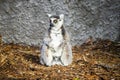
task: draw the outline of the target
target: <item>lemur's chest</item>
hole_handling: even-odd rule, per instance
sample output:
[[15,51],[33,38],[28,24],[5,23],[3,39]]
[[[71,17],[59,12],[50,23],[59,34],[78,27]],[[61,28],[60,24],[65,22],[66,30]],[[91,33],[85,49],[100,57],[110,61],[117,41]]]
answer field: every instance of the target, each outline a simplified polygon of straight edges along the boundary
[[50,37],[51,35],[51,41],[52,39],[51,43],[53,46],[54,47],[58,47],[63,41],[63,37],[61,31],[57,32],[58,31],[51,31]]

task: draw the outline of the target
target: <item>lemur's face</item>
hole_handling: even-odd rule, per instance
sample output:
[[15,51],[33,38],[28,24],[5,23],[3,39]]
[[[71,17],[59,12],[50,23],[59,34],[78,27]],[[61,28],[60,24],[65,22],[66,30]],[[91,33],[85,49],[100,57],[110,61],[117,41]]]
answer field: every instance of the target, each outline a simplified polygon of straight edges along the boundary
[[48,15],[50,19],[50,26],[52,27],[56,27],[56,29],[58,29],[62,27],[64,19],[64,15],[62,14],[58,16],[49,14]]

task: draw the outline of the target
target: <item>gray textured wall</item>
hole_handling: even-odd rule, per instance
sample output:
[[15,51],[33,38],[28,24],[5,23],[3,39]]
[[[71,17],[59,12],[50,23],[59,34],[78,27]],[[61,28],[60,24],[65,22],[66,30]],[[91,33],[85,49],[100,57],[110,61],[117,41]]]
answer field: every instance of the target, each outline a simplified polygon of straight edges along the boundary
[[65,15],[65,26],[69,31],[71,33],[71,37],[72,45],[80,44],[84,42],[89,36],[93,36],[91,37],[96,38],[109,39],[114,41],[116,40],[120,40],[120,0],[0,0],[0,35],[4,36],[3,37],[3,41],[7,43],[12,43],[10,42],[18,43],[22,43],[32,45],[40,45],[44,35],[44,33],[48,27],[49,23],[48,18],[46,14],[49,13],[57,14],[64,13]]

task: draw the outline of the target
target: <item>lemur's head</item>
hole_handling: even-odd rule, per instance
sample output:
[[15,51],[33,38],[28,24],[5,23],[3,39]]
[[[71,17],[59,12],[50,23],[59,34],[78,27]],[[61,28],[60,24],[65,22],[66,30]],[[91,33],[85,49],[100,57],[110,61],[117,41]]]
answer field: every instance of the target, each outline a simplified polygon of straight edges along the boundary
[[61,28],[63,24],[64,20],[64,14],[60,14],[59,16],[55,15],[48,14],[48,15],[50,19],[50,25],[51,27],[55,27],[57,29]]

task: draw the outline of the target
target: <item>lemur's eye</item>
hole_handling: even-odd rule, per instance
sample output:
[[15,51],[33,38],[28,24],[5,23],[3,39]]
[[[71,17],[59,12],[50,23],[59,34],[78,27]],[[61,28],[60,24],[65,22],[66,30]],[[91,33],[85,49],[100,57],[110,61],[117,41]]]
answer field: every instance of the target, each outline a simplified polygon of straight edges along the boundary
[[57,20],[52,21],[55,23],[57,23]]

